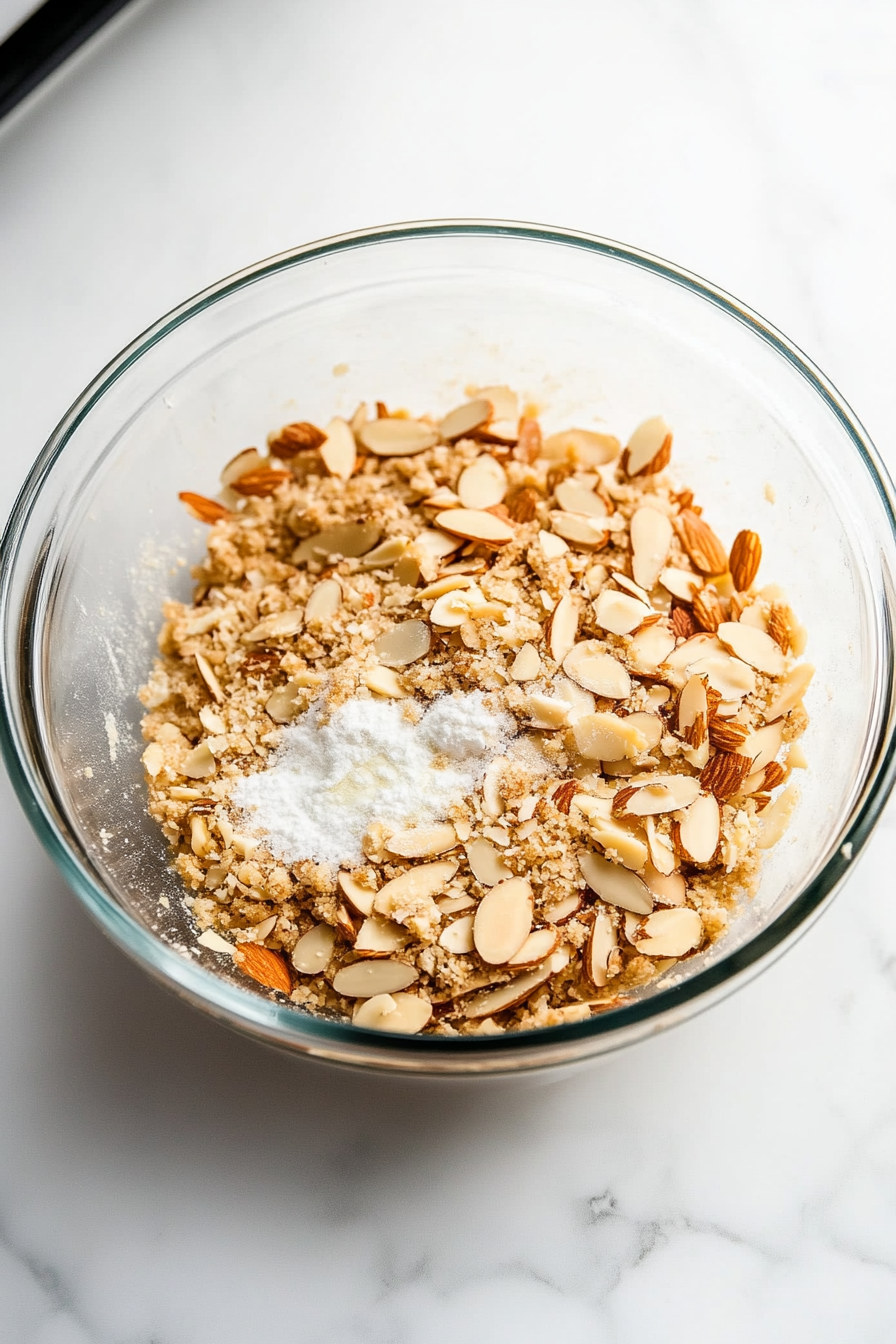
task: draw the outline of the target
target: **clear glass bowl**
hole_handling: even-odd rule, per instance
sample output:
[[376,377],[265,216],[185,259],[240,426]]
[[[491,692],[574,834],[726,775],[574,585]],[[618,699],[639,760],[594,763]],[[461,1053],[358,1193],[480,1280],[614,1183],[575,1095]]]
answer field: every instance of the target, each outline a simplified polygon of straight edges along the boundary
[[[598,1055],[683,1020],[745,981],[793,942],[830,899],[867,838],[893,783],[894,510],[891,483],[861,426],[830,384],[788,341],[743,306],[699,279],[641,252],[571,232],[500,223],[446,222],[387,228],[300,248],[225,280],[159,321],[106,369],[76,402],[41,454],[16,504],[4,536],[1,597],[3,748],[16,788],[44,844],[85,906],[113,940],[164,984],[228,1024],[272,1044],[344,1064],[433,1073],[485,1073],[530,1069]],[[137,689],[151,664],[163,597],[190,592],[189,564],[203,552],[204,529],[189,519],[176,496],[183,488],[214,494],[221,462],[290,418],[324,421],[376,396],[423,411],[456,405],[468,382],[510,384],[546,407],[545,424],[606,424],[623,435],[647,415],[661,412],[675,427],[674,469],[698,494],[724,538],[747,525],[763,536],[763,579],[782,583],[811,636],[808,654],[819,669],[806,702],[813,720],[803,743],[810,761],[792,830],[767,858],[760,891],[716,947],[680,966],[675,982],[647,987],[630,1004],[578,1025],[481,1038],[398,1037],[337,1024],[270,1001],[195,941],[160,832],[145,813]]]

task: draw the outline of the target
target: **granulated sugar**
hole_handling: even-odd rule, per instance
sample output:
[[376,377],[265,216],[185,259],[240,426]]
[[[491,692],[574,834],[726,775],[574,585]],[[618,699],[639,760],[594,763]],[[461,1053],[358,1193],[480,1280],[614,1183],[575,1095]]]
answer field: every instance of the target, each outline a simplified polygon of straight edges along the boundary
[[341,705],[324,726],[313,709],[284,731],[281,747],[269,768],[237,782],[232,798],[256,832],[263,832],[269,849],[287,863],[309,858],[320,863],[361,862],[361,840],[370,823],[377,821],[400,827],[444,821],[449,807],[470,794],[481,780],[491,758],[502,753],[517,727],[509,715],[490,712],[480,691],[438,698],[415,724],[407,720],[399,703],[356,699]]

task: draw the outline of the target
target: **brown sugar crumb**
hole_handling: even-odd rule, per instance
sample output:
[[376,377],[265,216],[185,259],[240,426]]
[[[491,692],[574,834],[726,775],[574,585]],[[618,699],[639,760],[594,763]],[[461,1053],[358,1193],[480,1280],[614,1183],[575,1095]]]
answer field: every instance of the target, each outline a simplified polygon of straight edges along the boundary
[[[802,702],[813,669],[799,661],[806,638],[780,588],[756,586],[763,547],[757,533],[742,529],[728,552],[693,494],[669,480],[673,433],[660,416],[639,425],[626,443],[577,427],[546,436],[510,389],[492,387],[440,419],[365,407],[322,428],[301,420],[271,432],[266,453],[247,448],[224,466],[218,497],[183,491],[184,506],[209,528],[206,556],[194,570],[194,602],[164,604],[158,659],[141,693],[149,810],[169,842],[203,946],[226,956],[254,990],[286,996],[297,1008],[377,1030],[465,1035],[560,1026],[613,1008],[726,933],[731,912],[758,888],[761,854],[784,833],[796,801],[791,769],[806,762],[794,743],[809,723]],[[367,762],[345,769],[343,818],[363,794],[372,810],[348,861],[284,839],[238,802],[249,782],[273,778],[297,729],[338,736],[347,714],[394,726],[394,744],[416,742],[446,696],[460,713],[502,725],[470,779],[426,820],[389,813]],[[458,765],[438,741],[419,776],[403,782],[412,799]],[[382,767],[400,775],[403,757],[387,742]]]

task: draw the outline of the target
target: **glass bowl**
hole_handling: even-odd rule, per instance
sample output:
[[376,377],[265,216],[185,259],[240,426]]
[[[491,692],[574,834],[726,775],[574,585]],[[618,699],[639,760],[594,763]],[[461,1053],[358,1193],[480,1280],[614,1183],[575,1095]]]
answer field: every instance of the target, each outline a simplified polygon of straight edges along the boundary
[[[668,263],[611,242],[566,231],[511,224],[459,221],[391,227],[302,247],[232,276],[164,317],[109,365],[80,397],[46,445],[20,494],[2,542],[2,737],[9,770],[39,836],[84,905],[114,941],[164,984],[232,1027],[280,1047],[343,1064],[444,1074],[519,1071],[596,1056],[681,1021],[743,983],[790,945],[833,897],[879,815],[894,779],[893,582],[895,553],[892,485],[860,424],[827,380],[784,337],[727,295]],[[662,413],[675,428],[674,472],[695,490],[724,539],[746,525],[763,537],[765,581],[781,582],[810,634],[808,657],[819,667],[810,694],[801,801],[789,833],[766,858],[759,895],[737,916],[727,937],[619,1007],[583,1023],[495,1037],[400,1037],[331,1022],[269,1000],[195,939],[161,833],[145,813],[137,689],[151,666],[163,597],[190,594],[189,566],[204,550],[204,529],[189,518],[176,497],[183,488],[214,494],[221,463],[289,419],[325,420],[378,397],[419,410],[451,408],[469,383],[508,383],[546,408],[544,425],[606,425],[623,436],[649,414]]]

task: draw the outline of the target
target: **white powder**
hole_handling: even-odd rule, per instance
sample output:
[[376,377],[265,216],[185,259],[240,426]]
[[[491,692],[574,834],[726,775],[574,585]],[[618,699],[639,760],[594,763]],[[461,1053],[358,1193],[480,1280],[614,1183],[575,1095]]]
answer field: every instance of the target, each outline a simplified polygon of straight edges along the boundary
[[489,711],[480,692],[440,697],[414,725],[404,718],[400,703],[357,699],[344,703],[323,727],[314,708],[284,731],[281,746],[268,769],[238,781],[231,797],[254,830],[264,832],[271,851],[287,863],[305,859],[334,864],[362,861],[361,839],[370,823],[378,821],[399,827],[445,820],[449,807],[470,794],[481,780],[491,759],[503,753],[516,728],[511,716]]

